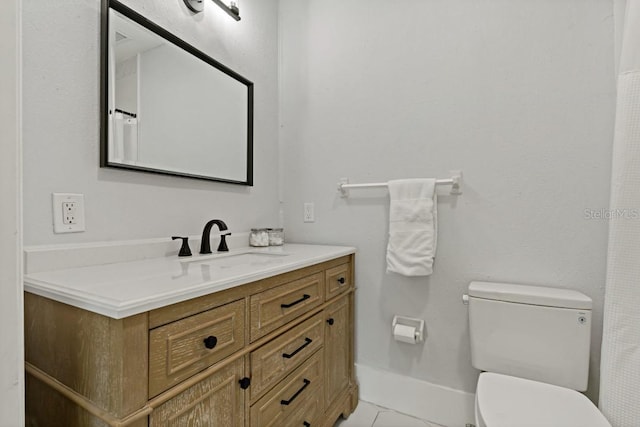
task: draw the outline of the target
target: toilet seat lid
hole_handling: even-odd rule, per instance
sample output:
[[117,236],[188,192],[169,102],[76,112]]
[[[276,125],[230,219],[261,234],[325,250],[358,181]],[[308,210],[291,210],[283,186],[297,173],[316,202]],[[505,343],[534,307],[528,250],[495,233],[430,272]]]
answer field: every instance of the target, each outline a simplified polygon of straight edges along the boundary
[[476,411],[482,422],[488,427],[612,427],[592,402],[584,395],[574,390],[530,380],[499,374],[486,372],[481,374],[478,383],[476,398]]

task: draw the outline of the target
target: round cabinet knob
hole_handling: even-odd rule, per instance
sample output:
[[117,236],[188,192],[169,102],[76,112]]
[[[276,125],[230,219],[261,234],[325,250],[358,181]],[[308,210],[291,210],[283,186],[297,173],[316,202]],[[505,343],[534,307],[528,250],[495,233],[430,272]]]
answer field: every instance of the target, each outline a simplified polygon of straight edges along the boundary
[[343,277],[338,278],[337,280],[340,285],[344,285],[346,281],[347,280]]
[[203,340],[203,341],[207,349],[213,349],[217,344],[217,338],[214,336],[210,336]]
[[333,325],[334,323],[334,319],[332,318],[330,318],[326,321],[329,325]]
[[245,377],[241,379],[240,378],[239,382],[241,389],[245,390],[249,387],[251,383],[250,379],[251,378]]

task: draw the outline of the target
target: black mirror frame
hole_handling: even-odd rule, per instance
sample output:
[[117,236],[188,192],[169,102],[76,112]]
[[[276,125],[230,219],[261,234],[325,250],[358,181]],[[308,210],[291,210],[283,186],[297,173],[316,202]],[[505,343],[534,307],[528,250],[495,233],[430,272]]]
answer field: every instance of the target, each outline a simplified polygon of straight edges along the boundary
[[[253,126],[254,116],[253,109],[254,83],[209,56],[133,10],[116,0],[101,0],[101,38],[100,43],[101,53],[100,76],[100,167],[105,167],[183,177],[249,186],[253,186]],[[109,99],[108,95],[109,51],[109,12],[111,8],[175,45],[247,86],[248,103],[247,120],[247,172],[246,181],[240,181],[164,170],[146,167],[109,162],[108,155],[108,125]]]

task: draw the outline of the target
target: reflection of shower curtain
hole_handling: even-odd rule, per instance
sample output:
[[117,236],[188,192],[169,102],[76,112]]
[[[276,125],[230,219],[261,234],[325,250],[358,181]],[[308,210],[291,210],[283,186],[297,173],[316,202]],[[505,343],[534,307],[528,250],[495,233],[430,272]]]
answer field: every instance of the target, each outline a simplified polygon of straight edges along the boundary
[[124,155],[124,118],[123,114],[119,112],[115,112],[112,116],[113,120],[113,149],[111,152],[110,159],[108,160],[118,163],[122,162]]
[[602,350],[600,398],[599,406],[614,427],[636,427],[640,425],[640,217],[640,118],[640,0],[626,0],[626,8],[619,66],[616,120],[613,154],[611,195],[611,210],[624,209],[629,215],[614,215],[610,223]]
[[128,117],[119,112],[115,112],[112,116],[113,120],[113,134],[110,161],[121,163],[125,163],[136,164],[138,157],[138,130],[137,119]]
[[138,122],[136,118],[128,118],[124,120],[123,133],[124,140],[123,141],[123,162],[134,164],[138,161]]

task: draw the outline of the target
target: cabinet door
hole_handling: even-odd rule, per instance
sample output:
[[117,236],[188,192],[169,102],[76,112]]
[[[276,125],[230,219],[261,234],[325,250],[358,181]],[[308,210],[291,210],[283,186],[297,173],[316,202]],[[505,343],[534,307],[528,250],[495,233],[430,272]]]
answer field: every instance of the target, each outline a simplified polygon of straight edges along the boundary
[[211,375],[160,406],[151,413],[149,423],[150,427],[187,427],[196,426],[219,427],[244,427],[245,390],[241,389],[239,382],[244,375],[244,359],[240,358],[231,364],[215,372]]
[[349,385],[350,371],[351,334],[350,319],[350,295],[345,295],[325,309],[325,398],[326,408],[329,408]]

